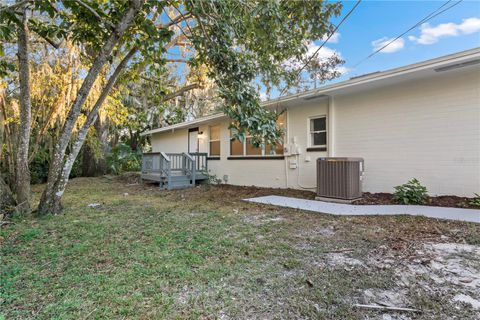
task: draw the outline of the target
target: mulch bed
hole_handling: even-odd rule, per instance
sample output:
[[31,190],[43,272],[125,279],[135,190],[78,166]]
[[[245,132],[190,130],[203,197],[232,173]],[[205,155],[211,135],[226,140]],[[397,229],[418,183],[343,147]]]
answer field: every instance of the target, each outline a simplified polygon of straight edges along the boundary
[[[447,196],[428,197],[427,201],[424,205],[443,207],[469,208],[476,209],[480,209],[478,206],[473,206],[470,202],[474,199],[465,197],[451,196],[447,195]],[[398,204],[393,199],[393,194],[387,193],[373,193],[365,192],[362,199],[355,201],[354,204],[363,205],[385,205]]]
[[[271,188],[251,186],[240,186],[225,184],[213,185],[209,188],[214,188],[215,193],[211,193],[211,198],[221,197],[226,202],[236,201],[247,198],[275,195],[305,199],[314,200],[316,195],[315,192],[305,190],[278,188]],[[473,198],[453,196],[443,196],[429,197],[424,205],[432,206],[480,209],[480,207],[470,204]],[[398,203],[393,200],[393,194],[389,193],[376,193],[364,192],[362,198],[353,202],[353,204],[362,205],[394,205]],[[140,177],[138,173],[126,173],[114,178],[124,183],[135,184],[140,183]],[[189,194],[189,197],[197,195],[204,197],[206,196],[201,190],[210,186],[202,186],[200,190],[197,188],[183,190],[182,193]]]

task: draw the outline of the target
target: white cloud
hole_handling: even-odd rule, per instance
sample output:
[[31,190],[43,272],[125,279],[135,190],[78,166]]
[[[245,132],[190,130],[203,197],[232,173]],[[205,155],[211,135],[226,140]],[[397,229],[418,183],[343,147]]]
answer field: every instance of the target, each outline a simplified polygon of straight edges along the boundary
[[[325,60],[333,56],[333,55],[337,55],[340,59],[343,59],[341,53],[338,51],[324,46],[318,51],[317,55],[317,59],[320,61]],[[308,50],[306,54],[309,57],[313,55],[318,50],[319,46],[313,42],[308,45]],[[342,74],[342,75],[348,73],[349,69],[346,67],[342,66],[338,66],[334,69]]]
[[[326,59],[336,54],[340,57],[341,57],[340,53],[333,49],[324,46],[318,51],[317,55],[317,59],[321,60]],[[313,42],[308,45],[308,49],[306,55],[306,56],[311,57],[318,50],[319,46]]]
[[422,24],[420,28],[421,33],[419,37],[413,36],[409,36],[409,40],[416,42],[416,43],[426,45],[433,44],[439,41],[439,38],[443,37],[464,35],[469,34],[475,33],[480,31],[480,18],[472,18],[464,19],[461,24],[450,23],[446,23],[440,24],[436,26],[431,26],[427,23]]
[[[382,53],[391,53],[396,52],[404,48],[405,41],[403,38],[399,38],[380,51]],[[371,43],[373,47],[373,51],[376,51],[380,49],[386,45],[394,39],[394,38],[383,37],[383,38],[372,41]]]
[[[341,53],[334,49],[325,46],[321,48],[317,53],[318,48],[319,50],[319,45],[311,41],[307,46],[307,51],[304,55],[304,59],[312,57],[316,52],[316,59],[321,62],[326,60],[336,54],[340,59],[343,59]],[[284,67],[290,70],[295,68],[299,68],[303,67],[305,62],[294,59],[292,59],[283,63]],[[342,74],[346,74],[350,70],[343,66],[337,66],[335,70]]]
[[351,70],[350,68],[343,66],[338,66],[337,68],[336,66],[336,71],[337,71],[342,75],[344,75],[350,72]]
[[259,96],[260,94],[260,99],[261,101],[265,101],[269,99],[269,98],[266,92],[262,91],[260,91]]
[[[327,42],[328,43],[338,43],[340,38],[340,33],[336,32],[335,32],[330,38]],[[328,37],[328,35],[327,34],[323,36],[322,41],[326,41]]]

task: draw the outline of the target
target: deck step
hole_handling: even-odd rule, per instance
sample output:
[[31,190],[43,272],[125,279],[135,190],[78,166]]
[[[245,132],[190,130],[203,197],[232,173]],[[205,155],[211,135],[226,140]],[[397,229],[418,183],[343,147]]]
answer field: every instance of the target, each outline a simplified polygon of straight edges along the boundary
[[171,176],[170,178],[172,182],[183,181],[187,180],[190,181],[190,176],[188,175],[177,175],[175,176]]
[[177,176],[172,176],[170,177],[170,181],[168,181],[168,179],[165,180],[167,189],[178,189],[190,187],[192,186],[190,176],[186,175],[175,175]]

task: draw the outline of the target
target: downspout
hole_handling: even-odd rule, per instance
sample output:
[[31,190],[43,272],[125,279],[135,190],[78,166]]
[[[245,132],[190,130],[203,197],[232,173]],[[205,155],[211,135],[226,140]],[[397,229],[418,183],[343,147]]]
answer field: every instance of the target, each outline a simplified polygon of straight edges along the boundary
[[[290,128],[289,115],[289,111],[287,108],[286,112],[286,116],[285,119],[286,129],[284,141],[284,146],[286,145],[290,138],[289,133]],[[284,156],[285,174],[285,187],[287,188],[289,187],[288,170],[288,157]]]

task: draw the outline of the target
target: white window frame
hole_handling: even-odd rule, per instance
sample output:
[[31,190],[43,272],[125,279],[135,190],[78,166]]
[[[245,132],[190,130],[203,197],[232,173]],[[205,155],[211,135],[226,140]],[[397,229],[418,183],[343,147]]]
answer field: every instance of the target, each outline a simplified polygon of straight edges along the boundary
[[242,155],[233,155],[231,154],[232,150],[231,144],[232,138],[230,138],[230,146],[229,157],[264,157],[268,158],[269,157],[284,156],[284,154],[266,154],[266,148],[265,143],[261,148],[261,154],[255,155],[247,155],[246,150],[247,152],[247,138],[251,138],[251,135],[247,135],[246,137],[245,135],[245,140],[243,142],[241,141],[243,149]]
[[243,143],[243,153],[245,157],[260,157],[260,156],[264,157],[265,155],[265,145],[264,143],[261,147],[261,154],[257,155],[247,155],[247,139],[253,137],[250,135],[246,135],[245,137],[245,141]]
[[[210,125],[209,128],[209,139],[208,143],[209,153],[208,151],[209,156],[214,157],[220,157],[221,153],[221,133],[221,128],[220,124],[215,124],[217,125]],[[211,152],[210,147],[211,149],[211,142],[218,142],[216,141],[220,142],[220,154],[218,155],[212,155]],[[220,136],[219,139],[211,139],[211,129],[212,127],[216,127],[218,126],[219,128],[219,132]]]
[[[322,115],[320,115],[308,117],[307,120],[307,128],[308,146],[311,147],[327,147],[328,143],[328,119],[326,114]],[[326,134],[326,144],[322,145],[314,145],[313,143],[312,134],[315,133],[321,133],[323,132],[327,133]],[[325,118],[325,130],[323,130],[313,131],[311,127],[312,120],[318,119],[322,119],[320,118]]]
[[231,132],[230,133],[230,157],[257,157],[264,156],[265,150],[264,152],[264,147],[262,147],[262,154],[260,155],[247,155],[246,153],[247,147],[246,149],[247,142],[247,138],[249,138],[252,136],[250,135],[246,135],[244,141],[242,141],[238,140],[238,142],[242,143],[242,154],[240,155],[232,155],[232,147],[231,145],[232,141]]

